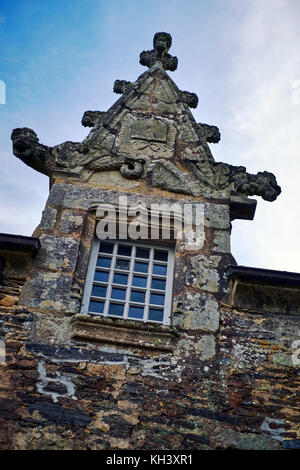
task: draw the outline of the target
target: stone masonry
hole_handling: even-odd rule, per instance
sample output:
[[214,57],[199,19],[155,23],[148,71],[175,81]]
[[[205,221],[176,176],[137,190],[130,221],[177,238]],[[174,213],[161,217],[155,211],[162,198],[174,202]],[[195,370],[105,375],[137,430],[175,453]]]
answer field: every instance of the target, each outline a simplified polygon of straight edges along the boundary
[[[237,218],[253,219],[256,205],[254,194],[272,202],[281,193],[274,174],[264,171],[252,176],[241,166],[237,167],[214,161],[209,145],[220,140],[218,127],[195,122],[190,110],[198,105],[197,94],[179,90],[165,70],[176,70],[178,59],[168,54],[172,37],[166,33],[156,33],[152,50],[141,52],[140,62],[149,68],[134,82],[116,80],[114,90],[122,96],[107,112],[87,111],[81,123],[92,130],[82,143],[68,142],[52,147],[40,144],[35,132],[27,128],[15,129],[12,134],[14,155],[30,166],[50,177],[50,192],[41,221],[31,238],[0,234],[0,344],[5,345],[5,359],[0,365],[0,449],[198,449],[300,449],[299,405],[300,321],[300,274],[239,267],[230,252],[231,221]],[[175,247],[172,319],[171,326],[81,313],[82,298],[97,220],[97,206],[104,203],[117,208],[120,196],[126,197],[129,205],[173,204],[204,208],[204,243],[189,250],[185,238],[170,241]]]

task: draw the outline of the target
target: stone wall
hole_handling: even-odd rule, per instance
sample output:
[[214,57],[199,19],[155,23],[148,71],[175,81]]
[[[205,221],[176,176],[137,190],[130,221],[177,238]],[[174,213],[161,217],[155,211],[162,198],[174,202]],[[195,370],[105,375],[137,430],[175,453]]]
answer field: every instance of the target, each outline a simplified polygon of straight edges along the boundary
[[[298,288],[250,283],[238,283],[228,278],[227,266],[235,263],[230,252],[230,213],[228,201],[204,199],[172,194],[134,182],[135,187],[122,194],[127,195],[129,203],[138,203],[142,197],[144,204],[164,202],[204,204],[205,240],[202,249],[187,250],[182,241],[177,241],[174,281],[172,325],[168,326],[80,314],[80,308],[86,273],[96,223],[95,206],[101,202],[117,204],[120,193],[115,191],[114,172],[110,172],[101,190],[96,183],[85,184],[66,179],[54,181],[41,222],[34,235],[40,239],[41,247],[36,257],[5,265],[4,280],[14,265],[14,277],[22,279],[11,295],[17,298],[10,302],[3,296],[0,301],[1,340],[5,340],[6,362],[0,365],[0,449],[11,449],[271,449],[300,448],[299,413],[299,369],[292,362],[293,345],[299,331]],[[3,256],[10,260],[13,254],[3,252]],[[289,304],[295,307],[285,310],[281,307]],[[279,298],[272,305],[274,294]]]

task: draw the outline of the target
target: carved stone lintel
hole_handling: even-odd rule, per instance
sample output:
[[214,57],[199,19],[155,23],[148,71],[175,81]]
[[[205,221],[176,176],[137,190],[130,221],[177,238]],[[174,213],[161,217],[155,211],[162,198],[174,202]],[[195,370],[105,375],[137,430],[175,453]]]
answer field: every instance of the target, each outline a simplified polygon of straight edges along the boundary
[[172,41],[171,35],[168,33],[160,32],[155,34],[153,41],[153,50],[149,51],[143,51],[140,55],[140,64],[146,66],[150,68],[155,62],[157,60],[161,61],[165,70],[175,71],[177,69],[178,61],[177,57],[174,57],[167,53],[170,47],[171,47]]
[[181,91],[182,100],[191,108],[197,108],[198,104],[198,96],[194,93],[193,93],[186,91]]
[[101,118],[105,113],[106,112],[94,111],[86,111],[83,116],[81,122],[84,127],[93,127],[98,123]]
[[122,80],[117,80],[114,82],[114,86],[113,91],[118,94],[126,94],[129,90],[132,84],[130,81]]

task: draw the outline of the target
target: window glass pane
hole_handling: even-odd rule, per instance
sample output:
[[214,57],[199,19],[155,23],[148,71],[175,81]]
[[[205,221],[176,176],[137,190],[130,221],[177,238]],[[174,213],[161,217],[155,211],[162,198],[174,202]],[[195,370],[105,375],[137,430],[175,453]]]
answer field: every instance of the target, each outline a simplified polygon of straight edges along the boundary
[[154,259],[158,261],[167,261],[168,259],[168,251],[155,250],[154,255]]
[[145,248],[137,247],[136,250],[136,257],[138,258],[142,258],[149,259],[150,248]]
[[165,290],[166,286],[166,282],[165,280],[157,279],[153,278],[152,280],[151,287],[153,289]]
[[103,313],[104,307],[104,302],[102,302],[90,301],[89,306],[89,307],[88,311],[92,313]]
[[133,286],[140,287],[146,287],[147,283],[147,279],[146,277],[136,276],[134,274],[133,278],[132,283]]
[[132,248],[131,246],[121,245],[119,245],[118,248],[118,253],[119,255],[128,256],[130,257],[131,256],[131,252]]
[[130,300],[132,301],[144,303],[145,301],[145,292],[133,291],[132,290]]
[[164,300],[165,296],[164,295],[156,294],[151,293],[150,298],[150,304],[163,305],[164,305]]
[[101,256],[99,256],[97,262],[97,266],[102,267],[104,267],[109,268],[111,264],[111,258],[105,258]]
[[163,275],[166,276],[167,272],[167,266],[165,266],[154,264],[153,267],[153,274]]
[[126,295],[126,291],[127,290],[123,289],[112,288],[111,294],[111,298],[122,300],[125,300]]
[[109,274],[109,272],[96,271],[95,273],[94,280],[97,281],[104,282],[108,282]]
[[130,306],[129,309],[128,316],[129,318],[133,318],[142,319],[144,314],[144,308],[142,307]]
[[112,254],[113,252],[113,246],[115,246],[111,243],[106,242],[102,241],[101,243],[100,241],[100,247],[99,251],[103,253],[108,253]]
[[123,315],[124,305],[122,304],[118,304],[110,303],[109,308],[108,314],[110,315],[114,315],[121,316]]
[[115,269],[125,270],[129,270],[130,262],[129,260],[117,259],[116,260]]
[[137,272],[142,272],[147,273],[148,271],[148,264],[146,263],[139,262],[135,262],[134,269]]
[[158,321],[162,322],[163,320],[163,310],[155,309],[151,309],[150,307],[149,312],[149,317],[148,315],[149,320],[154,321]]
[[92,289],[92,293],[91,294],[92,296],[101,297],[106,297],[106,287],[102,286],[96,286],[94,285]]
[[118,284],[127,285],[128,277],[128,275],[126,274],[121,274],[115,273],[113,279],[113,283]]

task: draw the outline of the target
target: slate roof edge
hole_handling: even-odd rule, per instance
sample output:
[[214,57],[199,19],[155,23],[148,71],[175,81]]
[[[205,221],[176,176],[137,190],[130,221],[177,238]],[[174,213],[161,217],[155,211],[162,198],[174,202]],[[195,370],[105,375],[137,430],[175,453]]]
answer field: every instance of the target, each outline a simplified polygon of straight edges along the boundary
[[253,281],[264,283],[273,284],[278,284],[292,286],[300,286],[300,273],[289,272],[287,271],[272,270],[268,269],[251,267],[234,265],[228,265],[227,270],[228,277],[231,279],[235,279]]
[[16,251],[16,250],[20,251],[31,252],[35,254],[38,252],[41,246],[40,240],[38,238],[20,235],[0,233],[0,249],[3,249],[12,251]]

